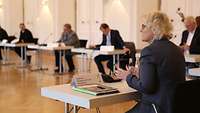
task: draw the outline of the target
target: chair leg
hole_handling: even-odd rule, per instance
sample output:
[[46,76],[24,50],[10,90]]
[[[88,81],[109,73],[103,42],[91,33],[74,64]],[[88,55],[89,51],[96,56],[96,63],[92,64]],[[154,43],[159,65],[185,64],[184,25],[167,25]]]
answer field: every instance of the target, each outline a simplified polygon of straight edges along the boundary
[[157,108],[156,110],[155,104],[152,104],[153,108],[155,112],[156,113],[158,113]]
[[97,113],[101,113],[100,108],[98,106],[96,109]]

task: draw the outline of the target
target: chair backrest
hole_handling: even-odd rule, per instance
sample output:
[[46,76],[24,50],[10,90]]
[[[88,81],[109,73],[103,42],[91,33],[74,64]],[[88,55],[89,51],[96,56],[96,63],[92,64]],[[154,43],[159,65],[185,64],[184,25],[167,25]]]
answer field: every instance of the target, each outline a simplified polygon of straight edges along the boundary
[[134,54],[136,53],[136,48],[134,43],[132,42],[124,42],[125,47],[129,49],[131,53],[135,53]]
[[38,38],[33,38],[33,42],[34,44],[38,44]]
[[127,56],[132,59],[132,61],[129,65],[135,66],[136,60],[136,48],[134,43],[132,42],[124,42],[125,47],[129,49],[130,50],[130,54]]
[[80,43],[80,47],[82,48],[86,48],[87,40],[80,39],[79,41]]
[[200,80],[190,80],[192,81],[187,81],[179,84],[176,89],[175,91],[173,105],[173,113],[200,113],[200,107],[199,109],[200,103]]

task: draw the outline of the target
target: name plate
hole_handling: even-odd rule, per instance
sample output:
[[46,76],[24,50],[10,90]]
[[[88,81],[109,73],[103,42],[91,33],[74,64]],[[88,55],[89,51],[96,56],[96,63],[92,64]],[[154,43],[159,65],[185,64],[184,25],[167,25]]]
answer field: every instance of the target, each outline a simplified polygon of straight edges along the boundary
[[101,46],[100,49],[100,51],[114,51],[114,46]]
[[77,87],[91,85],[101,83],[102,79],[101,81],[101,77],[96,76],[98,75],[92,74],[79,74],[81,75],[77,75],[72,78],[72,80],[71,84],[73,87]]

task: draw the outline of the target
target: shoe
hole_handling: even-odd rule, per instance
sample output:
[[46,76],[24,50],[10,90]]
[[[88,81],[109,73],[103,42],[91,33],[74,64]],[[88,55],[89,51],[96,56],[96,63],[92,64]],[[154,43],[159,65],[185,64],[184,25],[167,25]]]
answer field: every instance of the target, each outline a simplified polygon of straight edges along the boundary
[[73,73],[75,69],[69,69],[68,71],[69,73]]
[[[60,69],[55,69],[54,72],[56,73],[60,73]],[[63,69],[61,69],[61,73],[63,73]]]
[[110,76],[111,75],[101,74],[103,81],[107,83],[119,82],[123,79],[115,79]]
[[54,72],[58,73],[59,71],[59,69],[55,69]]
[[31,56],[27,56],[27,64],[30,64],[31,62]]

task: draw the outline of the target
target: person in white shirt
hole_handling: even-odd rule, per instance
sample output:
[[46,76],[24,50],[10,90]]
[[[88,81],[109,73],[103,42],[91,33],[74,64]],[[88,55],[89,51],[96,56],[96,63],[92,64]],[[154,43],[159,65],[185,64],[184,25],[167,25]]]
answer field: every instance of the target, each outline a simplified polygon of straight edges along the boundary
[[180,44],[180,48],[185,52],[187,52],[187,51],[191,54],[200,54],[200,27],[197,26],[195,18],[191,16],[187,17],[186,17],[184,21],[184,22],[186,29],[187,30],[183,31],[182,35],[182,39]]

